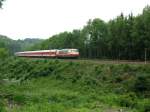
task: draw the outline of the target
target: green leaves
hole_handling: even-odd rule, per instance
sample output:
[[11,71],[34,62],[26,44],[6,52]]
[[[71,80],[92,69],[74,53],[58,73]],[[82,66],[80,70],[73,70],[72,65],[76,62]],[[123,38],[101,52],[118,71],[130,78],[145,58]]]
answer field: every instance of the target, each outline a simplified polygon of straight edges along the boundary
[[[84,27],[80,30],[74,30],[71,32],[66,32],[60,33],[51,37],[43,42],[39,44],[35,44],[33,48],[34,49],[50,49],[71,48],[78,48],[80,52],[80,56],[84,58],[99,58],[103,59],[104,58],[115,59],[136,60],[143,60],[144,58],[144,49],[146,48],[150,49],[150,19],[150,7],[146,6],[143,10],[143,13],[135,17],[132,13],[125,17],[123,13],[120,14],[120,15],[113,19],[107,22],[105,22],[102,20],[98,18],[96,18],[92,20],[90,19]],[[148,50],[147,57],[149,60],[150,58],[150,50]]]
[[3,3],[4,0],[0,0],[0,9],[2,7]]
[[0,48],[0,60],[3,59],[7,58],[9,55],[8,50],[4,48]]

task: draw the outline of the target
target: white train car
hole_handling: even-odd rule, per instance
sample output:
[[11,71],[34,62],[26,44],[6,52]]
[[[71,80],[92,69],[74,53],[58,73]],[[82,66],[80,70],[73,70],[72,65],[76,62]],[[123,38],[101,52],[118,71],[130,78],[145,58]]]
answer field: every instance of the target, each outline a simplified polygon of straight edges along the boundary
[[45,50],[31,51],[17,52],[16,51],[15,56],[22,57],[41,57],[56,58],[75,58],[79,57],[79,53],[78,49],[53,49],[51,50]]

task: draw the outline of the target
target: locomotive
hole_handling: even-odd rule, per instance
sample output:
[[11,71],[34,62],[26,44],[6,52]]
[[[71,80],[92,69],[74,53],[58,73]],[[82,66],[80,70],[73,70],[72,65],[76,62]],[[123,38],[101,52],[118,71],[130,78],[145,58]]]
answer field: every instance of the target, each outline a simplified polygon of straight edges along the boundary
[[79,53],[78,49],[53,49],[51,50],[45,50],[31,51],[17,52],[16,51],[15,56],[22,57],[34,57],[39,58],[42,57],[40,58],[44,57],[47,58],[45,57],[50,58],[78,58],[79,57]]

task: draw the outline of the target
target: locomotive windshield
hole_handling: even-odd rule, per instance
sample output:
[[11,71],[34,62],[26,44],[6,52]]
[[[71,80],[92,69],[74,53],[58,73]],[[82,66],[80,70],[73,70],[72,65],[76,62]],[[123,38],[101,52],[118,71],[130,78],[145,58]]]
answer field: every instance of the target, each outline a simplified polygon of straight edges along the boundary
[[68,49],[64,49],[60,51],[63,51],[61,52],[68,53]]
[[79,52],[78,49],[72,49],[71,52]]

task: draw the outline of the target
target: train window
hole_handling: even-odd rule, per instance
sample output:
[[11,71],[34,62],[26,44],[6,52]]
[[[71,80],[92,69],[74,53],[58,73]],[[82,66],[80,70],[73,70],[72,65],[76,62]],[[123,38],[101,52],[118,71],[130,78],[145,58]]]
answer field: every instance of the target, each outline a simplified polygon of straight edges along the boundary
[[70,50],[73,52],[79,52],[78,49],[72,49],[74,50]]
[[68,50],[66,49],[64,49],[59,52],[69,53],[68,52]]
[[68,50],[63,50],[64,52],[68,52]]

